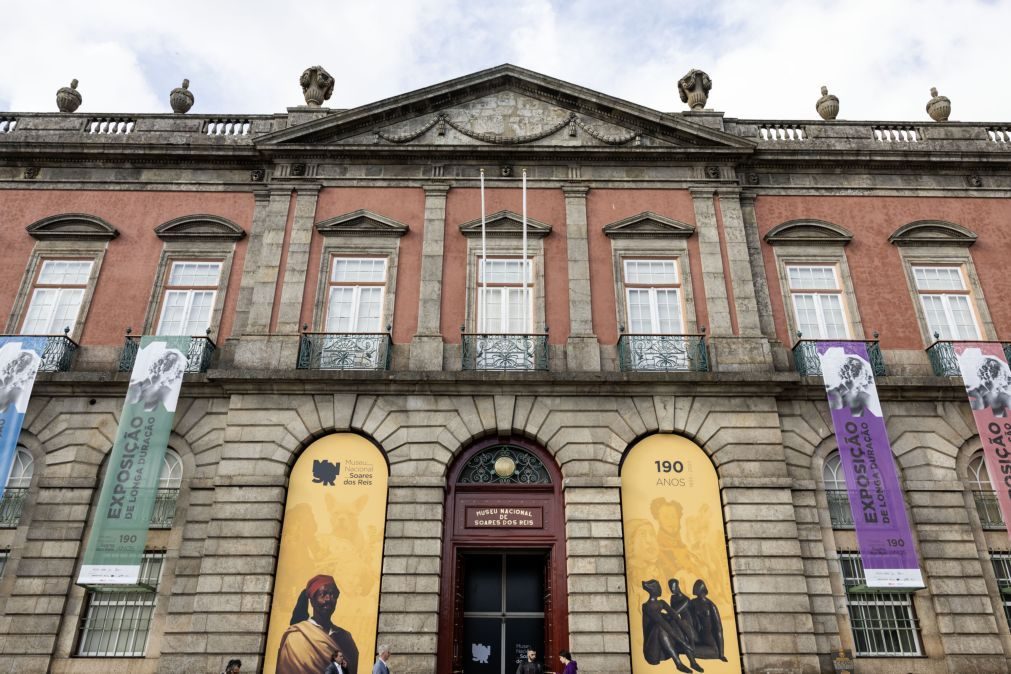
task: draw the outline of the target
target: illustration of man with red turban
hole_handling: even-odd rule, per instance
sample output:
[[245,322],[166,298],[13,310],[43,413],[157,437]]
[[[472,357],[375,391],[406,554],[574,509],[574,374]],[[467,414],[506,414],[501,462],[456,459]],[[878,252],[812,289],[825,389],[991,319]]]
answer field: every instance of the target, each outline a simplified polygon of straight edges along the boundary
[[[277,674],[319,674],[328,666],[335,651],[342,651],[348,663],[344,670],[345,674],[356,674],[359,654],[351,633],[331,623],[331,619],[340,592],[333,577],[328,575],[317,575],[309,580],[297,602],[291,618],[291,625],[283,634],[281,638],[276,670]],[[309,607],[313,612],[309,616]]]

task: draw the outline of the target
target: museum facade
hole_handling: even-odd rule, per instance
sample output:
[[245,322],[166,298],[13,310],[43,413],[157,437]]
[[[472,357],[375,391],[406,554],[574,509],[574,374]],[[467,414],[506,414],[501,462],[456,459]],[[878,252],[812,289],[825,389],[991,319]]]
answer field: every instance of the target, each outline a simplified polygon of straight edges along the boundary
[[[507,64],[354,109],[324,108],[335,82],[318,66],[301,76],[306,104],[274,115],[76,113],[77,86],[60,90],[61,113],[0,113],[0,301],[6,344],[37,335],[45,344],[0,509],[0,670],[23,672],[218,672],[235,656],[246,671],[315,672],[339,648],[352,671],[368,672],[379,644],[389,644],[397,674],[513,672],[529,648],[554,672],[559,650],[570,650],[585,672],[828,672],[848,661],[867,673],[1006,672],[1011,662],[1011,546],[956,358],[961,344],[1010,341],[1011,124],[948,121],[936,93],[921,122],[838,121],[827,93],[817,104],[824,119],[742,120],[708,108],[709,76],[694,70],[677,87],[691,110],[663,113]],[[151,335],[187,336],[186,366],[157,483],[137,586],[111,589],[79,583],[87,542],[111,510],[99,507],[135,363]],[[857,344],[869,355],[922,586],[881,589],[868,583],[825,382],[818,340]]]

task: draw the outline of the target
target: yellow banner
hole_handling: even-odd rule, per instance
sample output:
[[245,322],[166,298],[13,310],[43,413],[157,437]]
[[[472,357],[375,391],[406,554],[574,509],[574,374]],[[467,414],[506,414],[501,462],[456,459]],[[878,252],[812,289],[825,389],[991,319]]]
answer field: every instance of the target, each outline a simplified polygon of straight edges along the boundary
[[704,671],[708,674],[742,673],[719,486],[714,466],[701,448],[685,438],[672,435],[653,435],[633,446],[620,469],[632,664],[634,674],[648,674],[671,671],[671,661],[679,672]]
[[346,672],[369,672],[376,647],[379,593],[387,499],[388,469],[382,453],[370,441],[350,433],[327,435],[307,448],[297,460],[290,477],[264,664],[266,674],[321,674],[330,663],[333,652],[340,650],[347,663]]

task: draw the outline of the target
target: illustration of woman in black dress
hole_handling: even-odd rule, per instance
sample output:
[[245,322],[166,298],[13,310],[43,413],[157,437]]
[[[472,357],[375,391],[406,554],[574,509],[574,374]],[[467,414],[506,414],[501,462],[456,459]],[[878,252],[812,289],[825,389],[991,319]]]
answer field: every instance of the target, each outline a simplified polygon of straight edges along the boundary
[[[643,634],[643,656],[649,664],[656,665],[668,659],[672,660],[679,672],[704,671],[697,663],[694,656],[694,644],[690,633],[686,633],[682,620],[678,618],[667,602],[660,598],[663,591],[658,580],[653,579],[641,582],[643,589],[649,594],[649,598],[642,606]],[[691,669],[685,666],[679,658],[682,653],[688,657]]]
[[690,600],[689,611],[692,617],[696,632],[696,653],[698,657],[705,659],[718,659],[727,662],[724,652],[724,638],[721,617],[718,608],[713,601],[708,598],[708,589],[703,579],[698,579],[694,584],[692,591],[695,597]]

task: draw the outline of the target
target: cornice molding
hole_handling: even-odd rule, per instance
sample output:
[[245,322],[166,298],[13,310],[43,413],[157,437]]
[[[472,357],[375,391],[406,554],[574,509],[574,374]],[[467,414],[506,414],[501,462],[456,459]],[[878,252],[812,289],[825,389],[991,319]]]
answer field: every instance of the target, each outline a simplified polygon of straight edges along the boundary
[[238,225],[222,217],[208,214],[195,214],[180,217],[169,221],[155,228],[156,235],[161,239],[166,241],[189,240],[240,240],[246,236],[245,231]]
[[[522,216],[511,211],[503,210],[485,217],[485,235],[489,238],[522,238]],[[527,217],[527,238],[532,239],[541,239],[549,235],[552,230],[551,225]],[[481,236],[481,219],[476,219],[459,225],[460,232],[468,238]]]
[[111,240],[119,236],[118,230],[104,220],[93,215],[78,213],[67,213],[48,217],[31,224],[26,227],[28,234],[38,240]]
[[950,222],[934,220],[923,220],[906,224],[896,230],[889,238],[889,242],[897,246],[953,246],[970,247],[977,241],[977,235],[969,229]]
[[695,231],[695,227],[689,224],[675,220],[647,211],[603,226],[603,233],[611,239],[683,239],[691,237]]
[[812,219],[800,219],[786,222],[775,227],[765,235],[764,240],[771,245],[781,245],[785,244],[796,245],[833,245],[846,246],[853,238],[852,233],[840,226],[825,221]]
[[409,226],[365,209],[360,209],[355,211],[320,222],[315,224],[315,228],[323,237],[401,237],[409,231]]

